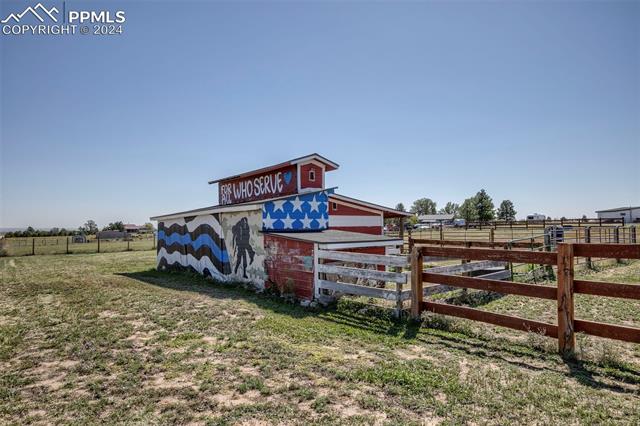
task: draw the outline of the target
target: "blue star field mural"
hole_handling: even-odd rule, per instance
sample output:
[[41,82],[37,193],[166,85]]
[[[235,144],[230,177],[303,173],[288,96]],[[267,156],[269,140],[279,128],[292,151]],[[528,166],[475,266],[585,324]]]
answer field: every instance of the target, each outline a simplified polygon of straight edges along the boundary
[[304,194],[300,194],[284,199],[269,201],[263,204],[262,214],[263,220],[263,229],[277,231],[320,231],[328,228],[328,196],[326,191]]

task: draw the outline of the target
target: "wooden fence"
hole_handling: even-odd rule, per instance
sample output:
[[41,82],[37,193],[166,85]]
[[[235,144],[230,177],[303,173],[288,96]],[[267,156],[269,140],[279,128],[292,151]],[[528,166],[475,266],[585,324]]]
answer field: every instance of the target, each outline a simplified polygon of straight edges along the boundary
[[[321,300],[327,296],[327,292],[334,294],[345,294],[379,298],[396,302],[396,315],[400,316],[403,306],[403,302],[410,299],[410,290],[403,289],[403,285],[408,282],[407,275],[401,271],[408,263],[408,256],[396,256],[368,254],[326,250],[319,250],[317,256],[319,262],[317,266],[315,281],[316,289]],[[383,288],[350,283],[340,282],[339,279],[344,277],[354,278],[362,280],[372,280],[384,283],[390,282],[395,283],[395,289]],[[397,268],[399,272],[393,271],[379,270],[380,266]],[[325,279],[327,274],[333,274],[339,278],[334,281]],[[335,263],[339,262],[357,266],[342,266]],[[375,266],[375,269],[368,269],[365,265]]]
[[[409,263],[409,256],[398,256],[367,254],[341,251],[319,250],[317,255],[318,259],[315,281],[317,295],[320,300],[326,302],[338,295],[351,295],[382,299],[395,302],[395,311],[397,316],[401,315],[404,302],[411,299],[411,288],[403,288],[408,282],[409,274],[402,272]],[[432,268],[428,271],[448,275],[457,274],[484,273],[481,277],[499,280],[512,278],[506,262],[484,261],[468,263],[464,261],[459,265],[451,265]],[[453,290],[450,286],[443,283],[436,283],[424,287],[423,291],[426,296]],[[351,283],[343,282],[345,278],[364,280],[366,283]],[[371,282],[381,284],[381,287],[366,285]],[[334,280],[326,279],[327,275],[335,276]],[[394,288],[387,288],[386,283],[392,283]],[[395,271],[386,271],[390,268]]]
[[[558,339],[559,352],[565,355],[573,353],[575,349],[575,333],[577,332],[631,342],[640,343],[640,329],[631,327],[576,319],[574,315],[574,293],[640,300],[640,285],[622,284],[581,280],[574,280],[574,257],[586,257],[640,259],[640,244],[589,244],[559,243],[557,252],[546,252],[468,247],[452,247],[415,245],[411,254],[411,284],[412,316],[417,319],[424,310],[440,314],[454,316],[524,331],[532,331]],[[477,309],[424,300],[424,282],[445,285],[457,288],[467,288],[553,300],[557,301],[557,325],[508,315],[493,313]],[[516,262],[557,266],[557,287],[501,281],[487,278],[445,275],[437,272],[423,269],[423,261],[424,257],[440,257],[488,261]]]

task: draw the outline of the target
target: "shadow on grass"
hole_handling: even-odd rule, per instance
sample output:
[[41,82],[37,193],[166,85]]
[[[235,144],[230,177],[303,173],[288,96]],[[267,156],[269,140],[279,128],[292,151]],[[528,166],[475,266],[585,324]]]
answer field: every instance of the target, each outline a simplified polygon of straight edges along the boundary
[[[296,318],[312,317],[349,327],[353,327],[373,333],[409,340],[426,345],[435,345],[444,349],[483,359],[499,361],[532,371],[548,371],[569,376],[586,386],[623,393],[636,393],[636,391],[614,383],[606,383],[598,378],[605,378],[633,385],[640,385],[640,372],[624,366],[618,366],[606,369],[593,363],[574,360],[561,360],[558,355],[500,337],[486,336],[479,336],[471,331],[452,329],[447,325],[423,327],[419,322],[393,319],[390,309],[379,308],[353,301],[345,301],[327,308],[315,309],[304,308],[296,304],[284,302],[282,298],[267,294],[259,294],[240,283],[222,283],[214,282],[196,274],[181,272],[162,272],[153,269],[145,271],[118,274],[122,276],[167,289],[194,292],[218,299],[243,300],[254,304],[262,309]],[[470,303],[485,304],[487,299],[480,299]],[[540,361],[544,362],[548,365],[540,365]],[[567,371],[561,367],[566,364]]]
[[246,288],[243,283],[221,283],[207,279],[199,275],[186,272],[161,272],[154,269],[145,271],[117,274],[160,287],[174,290],[195,292],[220,299],[243,300],[254,304],[262,309],[296,318],[314,317],[323,320],[350,327],[354,327],[378,334],[406,339],[415,339],[420,329],[420,324],[412,321],[402,321],[394,318],[390,309],[376,307],[353,301],[346,301],[337,305],[317,309],[305,308],[295,303],[289,303],[277,296],[265,293],[256,293],[252,288]]

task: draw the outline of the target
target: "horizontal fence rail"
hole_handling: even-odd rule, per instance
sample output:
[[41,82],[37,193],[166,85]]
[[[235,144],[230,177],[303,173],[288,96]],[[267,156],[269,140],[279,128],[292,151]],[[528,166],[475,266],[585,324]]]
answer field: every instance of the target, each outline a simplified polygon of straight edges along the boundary
[[[335,291],[342,293],[360,296],[385,299],[385,300],[396,301],[397,299],[397,295],[396,290],[352,284],[322,280],[318,280],[319,288]],[[400,300],[408,300],[410,296],[409,292],[403,292]]]
[[422,302],[423,309],[439,314],[453,316],[488,323],[495,325],[523,331],[530,331],[552,337],[558,337],[558,328],[556,325],[522,318],[513,316],[483,311],[478,309],[435,302]]
[[[475,241],[453,240],[426,239],[416,238],[411,239],[413,244],[424,245],[435,245],[458,246],[474,247],[495,248],[505,247],[509,246],[515,248],[524,248],[528,249],[532,247],[536,248],[544,245],[544,242],[530,242],[531,238],[527,237],[522,239],[523,241],[512,242],[510,241]],[[525,242],[524,240],[528,240],[529,242]]]
[[445,266],[429,268],[426,272],[441,274],[451,274],[464,273],[501,267],[505,267],[507,264],[506,262],[492,261],[481,261],[477,262],[473,262],[456,265]]
[[525,296],[554,300],[556,299],[556,289],[552,287],[503,281],[492,279],[451,275],[446,275],[424,272],[422,275],[423,282],[443,284],[453,287],[467,288]]
[[391,281],[403,284],[407,282],[407,275],[402,273],[382,271],[374,270],[339,266],[328,264],[318,264],[318,272],[323,273],[329,273],[356,278],[384,281]]
[[574,293],[620,298],[640,300],[640,285],[616,283],[581,280],[574,280]]
[[407,256],[394,256],[347,252],[327,250],[318,250],[318,258],[323,259],[375,265],[380,265],[402,267],[406,266],[409,262]]
[[514,250],[475,248],[428,246],[420,246],[424,256],[430,256],[446,258],[451,258],[471,260],[489,260],[509,262],[515,262],[551,265],[556,264],[557,260],[557,254],[553,252],[538,252]]

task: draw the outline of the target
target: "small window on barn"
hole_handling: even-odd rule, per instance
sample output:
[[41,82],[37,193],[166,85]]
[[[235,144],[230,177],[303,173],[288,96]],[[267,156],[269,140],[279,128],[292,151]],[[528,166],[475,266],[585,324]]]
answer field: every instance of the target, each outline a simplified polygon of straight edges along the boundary
[[310,169],[309,172],[309,180],[311,181],[315,181],[315,169]]
[[333,211],[337,211],[337,204],[336,202],[332,202],[332,209]]

